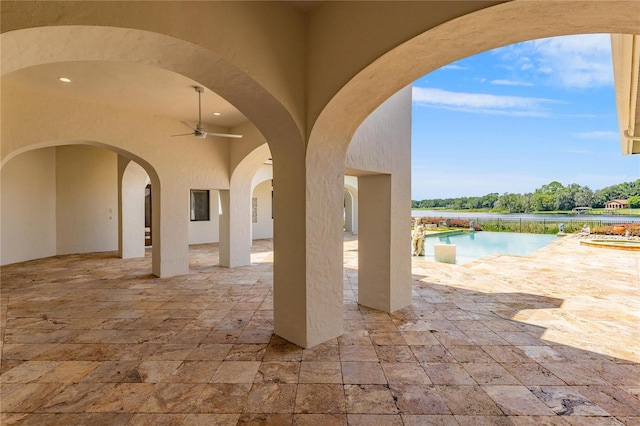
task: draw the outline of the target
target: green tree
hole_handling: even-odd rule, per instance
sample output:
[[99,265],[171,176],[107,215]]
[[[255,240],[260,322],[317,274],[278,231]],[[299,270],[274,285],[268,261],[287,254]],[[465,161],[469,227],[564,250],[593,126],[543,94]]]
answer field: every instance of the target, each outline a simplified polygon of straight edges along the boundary
[[630,196],[628,199],[629,207],[632,208],[640,208],[640,196],[634,195],[635,196]]
[[554,210],[555,206],[555,197],[551,194],[547,194],[540,192],[536,190],[532,196],[531,201],[532,211],[549,211]]
[[594,192],[585,186],[586,187],[581,187],[579,191],[575,195],[575,207],[593,207],[595,200],[595,196]]

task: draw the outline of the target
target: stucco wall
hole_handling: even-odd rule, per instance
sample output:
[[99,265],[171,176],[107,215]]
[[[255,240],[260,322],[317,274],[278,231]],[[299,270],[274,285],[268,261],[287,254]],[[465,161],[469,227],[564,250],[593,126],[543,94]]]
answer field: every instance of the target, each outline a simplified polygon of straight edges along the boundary
[[252,198],[257,198],[257,222],[252,224],[252,239],[273,238],[272,198],[272,192],[271,180],[267,180],[257,185],[254,189]]
[[1,170],[1,256],[0,263],[3,265],[31,259],[56,255],[56,209],[55,148],[46,148],[25,153],[10,160]]
[[60,146],[56,148],[56,180],[57,254],[63,254],[117,250],[118,246],[117,157],[115,153],[95,147],[75,145],[77,146]]

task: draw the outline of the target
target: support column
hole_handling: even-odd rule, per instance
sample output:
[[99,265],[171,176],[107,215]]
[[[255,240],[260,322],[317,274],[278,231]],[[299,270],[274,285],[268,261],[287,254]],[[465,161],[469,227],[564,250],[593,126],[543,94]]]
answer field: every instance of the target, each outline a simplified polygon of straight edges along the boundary
[[392,312],[411,304],[411,265],[409,212],[404,211],[411,208],[406,199],[406,191],[399,187],[394,187],[393,175],[383,174],[362,176],[358,178],[358,193],[360,206],[359,223],[358,265],[358,302],[366,306],[388,312]]
[[187,274],[189,270],[188,228],[189,220],[189,188],[174,186],[169,182],[160,185],[159,180],[152,177],[151,183],[153,192],[152,203],[152,233],[153,237],[152,252],[152,273],[157,276],[164,277]]
[[327,152],[307,155],[306,161],[303,147],[297,152],[287,151],[273,152],[274,181],[274,326],[276,334],[302,347],[311,347],[343,334],[343,234],[342,229],[343,207],[343,187],[344,157],[328,158]]
[[220,218],[220,237],[219,248],[220,266],[233,267],[247,265],[251,263],[250,255],[251,241],[251,185],[235,185],[229,190],[220,190],[220,198],[222,210],[222,214]]

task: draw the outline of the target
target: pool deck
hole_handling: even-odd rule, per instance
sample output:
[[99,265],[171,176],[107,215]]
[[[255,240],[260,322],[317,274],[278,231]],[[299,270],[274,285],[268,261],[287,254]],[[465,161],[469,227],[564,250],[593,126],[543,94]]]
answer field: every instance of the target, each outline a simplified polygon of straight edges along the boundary
[[346,238],[344,256],[344,336],[305,350],[272,335],[272,242],[260,240],[253,247],[251,266],[228,269],[217,267],[217,245],[192,245],[189,275],[162,279],[150,276],[150,258],[121,260],[112,253],[61,256],[2,267],[1,329],[2,343],[0,424],[35,424],[154,425],[158,424],[439,425],[640,425],[640,253],[610,250],[580,245],[578,237],[568,236],[526,257],[501,255],[488,257],[461,266],[413,259],[413,305],[389,315],[357,304],[357,239]]

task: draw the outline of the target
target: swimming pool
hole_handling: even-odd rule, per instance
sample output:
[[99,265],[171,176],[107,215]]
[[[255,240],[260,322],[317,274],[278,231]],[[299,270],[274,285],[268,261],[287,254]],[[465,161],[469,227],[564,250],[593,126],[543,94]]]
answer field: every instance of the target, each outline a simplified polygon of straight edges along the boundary
[[451,235],[429,235],[425,240],[425,259],[434,261],[434,244],[456,244],[456,264],[462,264],[487,256],[495,254],[527,255],[555,241],[559,238],[555,235],[499,232],[481,232],[462,233]]

